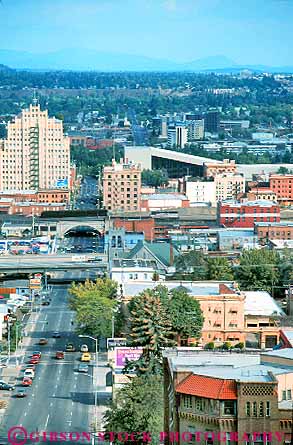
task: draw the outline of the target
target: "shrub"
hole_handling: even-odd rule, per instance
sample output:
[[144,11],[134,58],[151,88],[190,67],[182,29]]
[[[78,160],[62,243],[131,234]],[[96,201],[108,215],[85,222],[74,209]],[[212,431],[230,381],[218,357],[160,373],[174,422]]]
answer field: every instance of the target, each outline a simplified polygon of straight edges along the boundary
[[215,346],[214,342],[210,342],[206,344],[204,348],[204,349],[209,350],[214,350]]

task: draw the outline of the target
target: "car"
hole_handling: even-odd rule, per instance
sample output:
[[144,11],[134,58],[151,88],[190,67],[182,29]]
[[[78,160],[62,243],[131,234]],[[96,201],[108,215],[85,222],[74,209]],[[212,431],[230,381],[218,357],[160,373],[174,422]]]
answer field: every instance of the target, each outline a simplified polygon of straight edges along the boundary
[[27,393],[25,389],[20,389],[16,392],[15,397],[19,398],[23,398],[27,396]]
[[80,350],[82,352],[88,352],[88,346],[86,344],[82,344],[84,345],[81,345]]
[[41,303],[42,306],[49,306],[50,305],[50,301],[48,300],[43,300]]
[[31,370],[35,372],[36,367],[34,366],[36,365],[29,364],[31,365],[26,365],[24,369],[23,370],[24,373],[26,370]]
[[87,364],[80,364],[78,367],[78,372],[84,373],[88,373],[89,368]]
[[55,355],[55,358],[58,359],[64,359],[64,352],[62,351],[57,351]]
[[41,338],[38,343],[40,345],[46,345],[48,342],[49,341],[45,338]]
[[33,351],[32,353],[32,357],[37,357],[41,358],[41,352],[39,351]]
[[86,352],[82,354],[81,357],[81,361],[84,362],[90,362],[91,358],[91,357],[90,353]]
[[29,361],[29,362],[27,363],[32,364],[34,365],[39,364],[40,359],[37,357],[32,357]]
[[32,379],[28,377],[24,377],[22,381],[22,386],[26,386],[25,387],[33,385],[32,384]]
[[5,390],[12,391],[16,388],[12,385],[4,382],[1,382],[0,385],[0,390]]
[[65,351],[68,352],[75,352],[76,350],[76,349],[72,343],[68,343],[67,345],[66,343]]
[[54,338],[61,338],[61,336],[59,332],[57,331],[55,331],[52,336]]
[[26,369],[24,372],[24,377],[27,377],[33,379],[35,377],[35,373],[33,369]]

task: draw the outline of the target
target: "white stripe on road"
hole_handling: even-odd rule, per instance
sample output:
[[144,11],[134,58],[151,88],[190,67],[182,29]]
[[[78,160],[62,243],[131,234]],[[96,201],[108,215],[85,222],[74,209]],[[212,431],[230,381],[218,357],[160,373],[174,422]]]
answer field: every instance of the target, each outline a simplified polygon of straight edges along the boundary
[[48,424],[50,415],[48,414],[44,429],[46,431]]

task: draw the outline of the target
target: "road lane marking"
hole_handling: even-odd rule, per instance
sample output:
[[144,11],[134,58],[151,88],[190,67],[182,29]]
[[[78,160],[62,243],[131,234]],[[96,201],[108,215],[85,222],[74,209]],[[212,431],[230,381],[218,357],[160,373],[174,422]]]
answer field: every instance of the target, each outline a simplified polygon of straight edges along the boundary
[[27,416],[27,412],[24,412],[24,416]]
[[44,429],[46,431],[48,424],[50,415],[48,414]]

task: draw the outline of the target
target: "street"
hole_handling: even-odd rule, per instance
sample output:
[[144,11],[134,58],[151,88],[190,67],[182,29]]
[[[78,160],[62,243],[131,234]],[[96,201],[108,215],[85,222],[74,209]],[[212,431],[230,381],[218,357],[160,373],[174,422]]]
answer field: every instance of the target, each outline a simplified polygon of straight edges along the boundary
[[94,177],[86,176],[83,180],[83,181],[80,187],[79,194],[75,204],[75,208],[81,210],[96,210],[97,194],[98,193],[97,186],[97,181]]
[[[15,426],[22,426],[29,432],[35,431],[78,432],[90,431],[90,426],[93,422],[94,404],[93,379],[94,349],[94,342],[86,338],[78,338],[73,332],[74,327],[72,324],[74,313],[67,308],[67,288],[63,286],[54,286],[52,294],[52,301],[50,306],[41,308],[36,321],[24,342],[29,344],[24,348],[25,354],[22,358],[23,364],[27,363],[33,351],[41,351],[42,355],[40,363],[36,367],[36,374],[32,386],[27,389],[27,397],[20,399],[15,398],[13,392],[1,391],[0,397],[6,400],[9,396],[9,405],[1,424],[1,442],[6,437],[9,429]],[[76,371],[80,361],[80,344],[87,344],[92,356],[88,374],[83,374]],[[103,355],[99,358],[98,379],[98,390],[103,398],[106,392],[105,383],[108,370]],[[55,359],[55,351],[65,351],[65,345],[69,342],[74,343],[77,352],[65,352],[64,360]],[[23,373],[22,369],[16,382],[16,388],[14,393],[20,388]],[[40,338],[47,338],[49,343],[45,346],[39,346],[38,342]],[[59,331],[61,338],[52,338],[53,331]],[[101,406],[97,412],[101,413]],[[101,425],[100,418],[97,423]],[[30,331],[30,325],[26,328]]]

